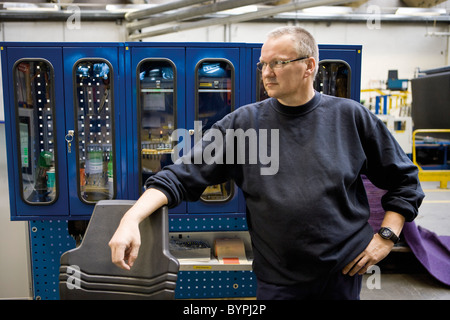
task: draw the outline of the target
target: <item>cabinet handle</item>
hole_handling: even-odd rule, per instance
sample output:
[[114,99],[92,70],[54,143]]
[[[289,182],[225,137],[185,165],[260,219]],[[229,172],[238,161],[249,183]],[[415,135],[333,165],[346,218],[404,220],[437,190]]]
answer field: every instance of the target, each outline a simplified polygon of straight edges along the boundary
[[73,140],[74,134],[74,130],[68,130],[68,132],[65,137],[65,139],[68,145],[68,153],[71,153],[71,143]]

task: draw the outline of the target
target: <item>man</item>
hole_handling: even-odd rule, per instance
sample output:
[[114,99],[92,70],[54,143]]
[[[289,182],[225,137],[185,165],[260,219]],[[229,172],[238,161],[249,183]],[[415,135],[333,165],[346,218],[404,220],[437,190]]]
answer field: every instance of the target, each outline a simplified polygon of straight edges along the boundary
[[[318,48],[314,38],[304,29],[297,27],[282,27],[270,33],[262,48],[259,65],[265,88],[271,98],[239,108],[216,123],[213,127],[224,135],[231,129],[259,129],[276,130],[279,138],[277,148],[268,144],[269,150],[279,150],[279,164],[277,173],[262,175],[263,163],[186,164],[180,161],[167,167],[147,181],[147,189],[138,201],[124,216],[110,243],[113,262],[124,269],[130,269],[137,256],[140,240],[138,223],[162,205],[175,206],[183,200],[194,201],[198,199],[206,186],[233,179],[246,196],[247,220],[254,253],[253,270],[257,278],[257,299],[359,299],[362,276],[368,268],[383,259],[391,250],[406,221],[413,221],[424,196],[417,177],[417,169],[406,156],[380,120],[361,105],[351,100],[322,95],[314,90],[313,83],[317,70]],[[384,233],[375,234],[368,223],[369,207],[361,177],[364,173],[377,187],[388,190],[382,201],[386,214],[382,225]],[[213,142],[202,141],[198,150],[192,153],[200,152]],[[228,149],[223,146],[223,154]]]

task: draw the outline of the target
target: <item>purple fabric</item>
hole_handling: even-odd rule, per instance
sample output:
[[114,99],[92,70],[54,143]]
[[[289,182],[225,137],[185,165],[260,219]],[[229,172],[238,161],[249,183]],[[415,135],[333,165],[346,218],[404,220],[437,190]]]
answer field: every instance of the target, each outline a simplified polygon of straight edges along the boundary
[[406,223],[403,230],[403,235],[405,240],[416,257],[429,272],[434,277],[441,282],[449,286],[450,286],[450,236],[439,236],[432,232],[420,226],[416,226],[414,222]]
[[[402,235],[408,245],[415,256],[431,275],[444,284],[450,286],[450,236],[440,236],[420,226],[418,226],[413,222],[409,222],[404,225]],[[372,184],[367,178],[363,176],[363,181],[369,201],[370,210],[371,214],[369,220],[374,232],[378,232],[385,213],[381,205],[381,197],[385,194],[384,190],[379,189]]]
[[368,199],[370,208],[370,212],[369,223],[372,226],[374,233],[377,233],[380,228],[382,222],[385,214],[385,212],[381,205],[381,198],[387,191],[379,189],[372,184],[368,179],[363,176],[363,181]]

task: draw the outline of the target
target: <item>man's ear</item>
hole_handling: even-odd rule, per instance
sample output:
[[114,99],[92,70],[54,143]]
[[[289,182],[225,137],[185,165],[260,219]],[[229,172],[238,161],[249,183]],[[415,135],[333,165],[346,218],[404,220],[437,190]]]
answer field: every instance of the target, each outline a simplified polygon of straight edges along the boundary
[[315,58],[311,57],[307,60],[306,64],[307,68],[305,72],[305,78],[312,76],[315,72],[316,64]]

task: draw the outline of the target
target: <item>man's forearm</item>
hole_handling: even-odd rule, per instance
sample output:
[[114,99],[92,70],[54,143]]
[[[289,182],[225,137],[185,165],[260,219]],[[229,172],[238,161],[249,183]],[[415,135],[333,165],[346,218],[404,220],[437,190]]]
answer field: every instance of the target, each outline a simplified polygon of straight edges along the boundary
[[168,203],[168,199],[164,193],[156,189],[151,188],[146,190],[136,202],[126,213],[122,219],[122,221],[127,220],[132,220],[138,223],[142,222],[146,218],[152,214],[152,213]]
[[384,218],[382,222],[381,227],[388,227],[398,236],[399,236],[403,228],[405,221],[405,217],[402,215],[398,213],[391,211],[386,211]]

